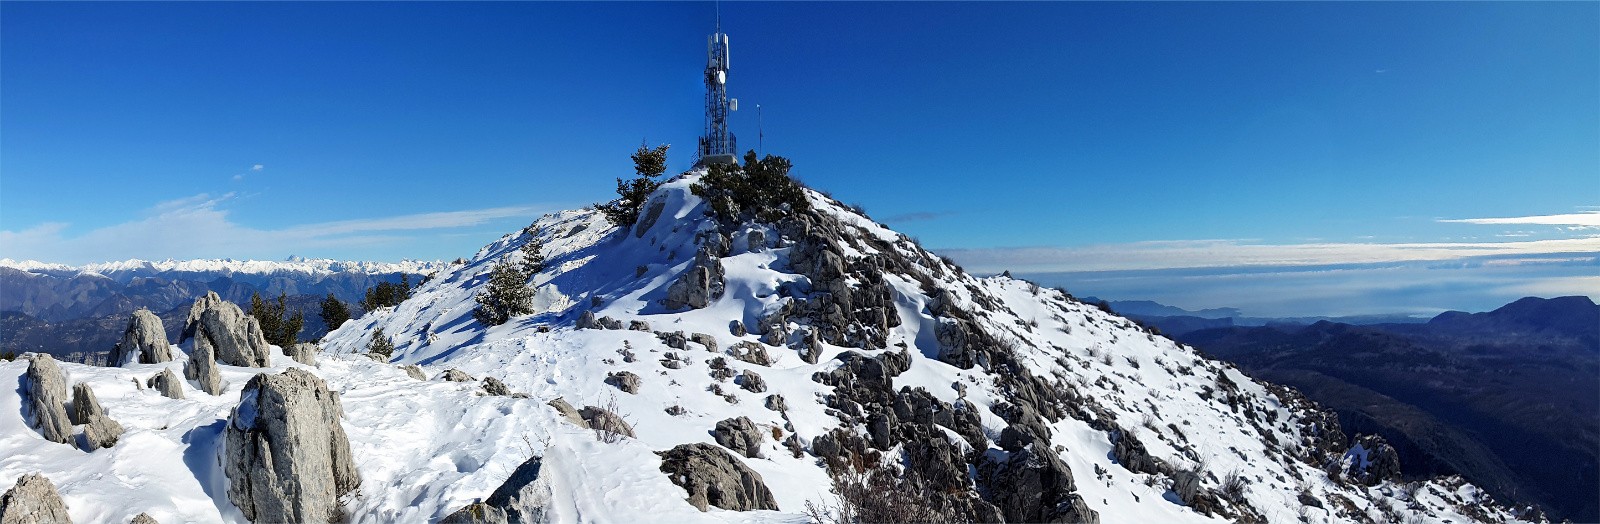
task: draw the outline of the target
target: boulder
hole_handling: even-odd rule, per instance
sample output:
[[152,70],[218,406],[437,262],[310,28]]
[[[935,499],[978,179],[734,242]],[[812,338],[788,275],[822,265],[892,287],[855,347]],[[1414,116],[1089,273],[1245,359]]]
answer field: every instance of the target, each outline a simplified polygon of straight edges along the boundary
[[741,417],[726,419],[717,423],[711,433],[717,443],[746,457],[755,458],[760,456],[760,450],[763,439],[761,432],[748,417]]
[[664,304],[669,309],[687,308],[698,309],[706,307],[711,301],[721,296],[724,288],[725,271],[717,254],[719,246],[709,243],[698,248],[694,261],[687,270],[682,274],[669,286]]
[[403,365],[401,367],[409,377],[421,381],[427,381],[426,376],[420,367],[416,365]]
[[623,325],[621,321],[609,316],[604,316],[599,319],[600,326],[608,330],[619,330],[623,329]]
[[160,524],[157,520],[145,513],[140,513],[131,520],[130,524]]
[[990,495],[986,498],[1001,510],[1007,522],[1063,522],[1098,523],[1098,514],[1086,506],[1081,497],[1076,493],[1071,471],[1049,447],[1035,445],[1010,453],[1003,459],[986,454],[978,466],[979,476]]
[[657,337],[663,344],[670,348],[679,350],[686,349],[687,337],[683,331],[674,331],[672,332],[657,332]]
[[635,331],[652,331],[650,325],[647,321],[639,320],[631,320],[627,329]]
[[568,421],[580,427],[587,429],[589,428],[588,422],[579,412],[579,411],[568,403],[562,398],[558,397],[547,404],[555,409]]
[[338,498],[361,484],[352,460],[348,440],[341,424],[342,410],[337,394],[328,390],[323,380],[300,368],[292,368],[280,374],[260,374],[252,378],[242,391],[240,403],[232,410],[224,432],[225,447],[222,462],[228,481],[227,497],[252,522],[332,522],[340,519],[342,514]]
[[451,514],[438,521],[438,524],[509,524],[509,517],[504,510],[499,509],[482,502],[474,502]]
[[767,389],[764,379],[758,374],[752,371],[746,370],[741,375],[736,381],[742,388],[753,393],[764,393]]
[[576,324],[576,329],[602,329],[602,326],[592,310],[586,310],[579,314]]
[[220,378],[220,374],[215,359],[215,354],[211,346],[197,343],[184,367],[184,373],[186,378],[194,381],[199,389],[211,395],[220,395],[224,388]]
[[141,308],[133,313],[121,340],[111,349],[107,362],[107,366],[122,366],[132,362],[145,363],[158,363],[172,361],[173,354],[160,318],[147,309]]
[[578,413],[590,428],[608,432],[618,435],[634,438],[635,434],[632,427],[619,415],[607,409],[594,406],[586,406]]
[[84,446],[88,452],[114,445],[124,432],[123,427],[105,414],[92,390],[85,382],[74,385],[71,418],[74,424],[84,424]]
[[735,343],[730,346],[728,352],[733,358],[753,364],[763,366],[770,366],[771,359],[764,345],[759,343],[748,341],[741,341]]
[[170,368],[165,368],[162,372],[155,375],[146,381],[146,385],[166,397],[176,399],[180,399],[184,398],[182,386],[182,382]]
[[494,377],[486,377],[483,381],[483,389],[488,395],[499,396],[511,396],[513,392],[501,381]]
[[19,478],[15,485],[0,497],[0,524],[71,524],[71,520],[66,507],[54,485],[47,478],[37,473],[30,473]]
[[680,445],[664,452],[657,452],[662,458],[661,471],[688,493],[687,502],[704,512],[711,506],[733,511],[766,510],[779,510],[770,491],[759,474],[745,466],[737,457],[713,445],[702,443]]
[[457,369],[451,368],[442,373],[438,378],[440,378],[446,381],[459,382],[471,382],[476,380],[475,378]]
[[707,351],[714,352],[718,351],[718,344],[716,339],[711,335],[703,333],[691,333],[688,340],[698,343],[705,347]]
[[770,410],[781,412],[787,411],[787,408],[785,398],[780,394],[773,394],[765,398],[765,407]]
[[321,350],[316,343],[308,342],[299,342],[284,350],[292,360],[303,365],[315,366],[315,355]]
[[270,365],[269,347],[258,321],[230,302],[217,300],[213,302],[214,293],[208,293],[207,297],[200,298],[191,309],[191,322],[185,326],[185,333],[192,333],[197,351],[201,347],[212,347],[216,361],[231,365],[245,367],[266,367]]
[[534,456],[518,466],[507,480],[483,501],[471,504],[443,519],[440,523],[480,524],[519,523],[539,523],[551,521],[548,509],[552,496],[552,489],[548,479],[540,476],[542,457]]
[[220,306],[224,302],[216,292],[208,291],[206,295],[198,298],[191,307],[185,321],[184,327],[180,335],[179,343],[187,341],[195,336],[199,327],[200,318],[203,312],[209,309]]
[[1176,472],[1173,476],[1171,489],[1177,496],[1182,503],[1187,505],[1193,503],[1200,489],[1200,475],[1193,471],[1184,470]]
[[29,357],[30,362],[25,374],[28,400],[32,413],[32,423],[46,440],[59,443],[68,444],[72,442],[72,424],[67,411],[68,394],[65,377],[53,358],[47,354],[36,354]]
[[1353,440],[1351,448],[1345,453],[1345,460],[1348,465],[1346,474],[1351,479],[1369,487],[1387,480],[1396,480],[1400,478],[1400,464],[1397,451],[1379,435],[1359,435]]
[[732,320],[730,323],[730,332],[733,336],[740,337],[748,335],[748,331],[747,329],[741,320]]
[[637,394],[640,386],[640,377],[632,372],[623,371],[608,373],[605,383],[610,384],[625,392],[631,394]]

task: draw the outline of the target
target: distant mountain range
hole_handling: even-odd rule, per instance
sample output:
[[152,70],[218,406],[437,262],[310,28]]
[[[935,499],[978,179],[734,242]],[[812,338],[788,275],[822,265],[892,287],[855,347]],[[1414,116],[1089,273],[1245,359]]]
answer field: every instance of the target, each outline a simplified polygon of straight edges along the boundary
[[1528,297],[1485,313],[1445,312],[1425,322],[1368,324],[1322,321],[1308,325],[1226,326],[1204,327],[1192,317],[1135,317],[1216,358],[1232,361],[1255,377],[1296,387],[1314,400],[1337,410],[1345,429],[1382,435],[1398,449],[1405,471],[1422,476],[1458,473],[1501,499],[1538,503],[1553,517],[1585,522],[1600,521],[1600,456],[1600,307],[1586,296],[1551,298]]
[[1324,321],[1329,321],[1355,325],[1426,322],[1429,318],[1398,314],[1379,314],[1344,316],[1274,317],[1255,317],[1245,316],[1236,308],[1226,307],[1189,310],[1148,300],[1119,301],[1102,299],[1095,297],[1084,297],[1085,302],[1105,305],[1118,314],[1159,329],[1166,334],[1176,336],[1196,330],[1238,326],[1308,325]]
[[116,342],[132,311],[145,307],[160,315],[173,340],[193,299],[210,291],[247,309],[253,294],[273,298],[285,294],[290,311],[305,311],[307,324],[301,338],[315,340],[328,330],[318,316],[320,302],[330,292],[356,310],[365,290],[381,282],[397,282],[408,276],[413,282],[444,265],[438,262],[406,261],[398,263],[362,262],[293,258],[283,261],[189,260],[144,261],[132,260],[78,266],[0,259],[0,351],[39,351],[67,358],[74,354],[100,354]]

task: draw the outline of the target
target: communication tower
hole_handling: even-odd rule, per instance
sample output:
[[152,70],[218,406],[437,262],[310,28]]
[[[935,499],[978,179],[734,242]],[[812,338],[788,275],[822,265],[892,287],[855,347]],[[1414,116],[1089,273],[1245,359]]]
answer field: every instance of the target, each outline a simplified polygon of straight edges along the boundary
[[705,134],[699,139],[698,164],[702,165],[735,163],[737,159],[736,137],[726,129],[728,114],[738,108],[738,99],[729,99],[726,91],[727,75],[729,68],[729,47],[728,36],[720,31],[720,16],[716,32],[708,37],[708,59],[705,71],[706,96],[705,105]]

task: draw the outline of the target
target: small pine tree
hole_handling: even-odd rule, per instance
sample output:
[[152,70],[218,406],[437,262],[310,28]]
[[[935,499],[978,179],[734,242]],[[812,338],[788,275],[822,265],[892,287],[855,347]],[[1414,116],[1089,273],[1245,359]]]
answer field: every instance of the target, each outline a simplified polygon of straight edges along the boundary
[[369,355],[380,357],[384,361],[388,361],[392,355],[395,348],[391,338],[386,335],[382,328],[376,328],[372,334],[372,338],[367,348]]
[[545,258],[542,252],[542,243],[536,238],[532,238],[521,246],[520,250],[522,255],[521,270],[527,275],[531,276],[544,270],[545,266]]
[[262,299],[259,292],[252,294],[251,307],[248,313],[256,319],[268,343],[282,347],[292,346],[297,340],[299,332],[303,330],[304,318],[302,312],[297,312],[289,318],[284,318],[287,311],[287,300],[286,293],[281,293],[275,302],[268,302]]
[[708,167],[707,174],[691,187],[693,194],[703,197],[717,216],[730,221],[751,217],[768,222],[776,222],[791,213],[803,212],[809,209],[810,205],[800,184],[788,175],[792,163],[785,157],[770,155],[758,159],[754,151],[748,151],[744,158],[744,164],[715,164]]
[[330,292],[321,304],[321,311],[319,315],[327,327],[329,331],[336,329],[346,321],[350,319],[350,311],[348,306],[337,298],[334,294]]
[[492,270],[487,289],[475,297],[477,304],[473,314],[475,319],[487,325],[501,325],[513,317],[532,313],[532,305],[533,289],[526,284],[530,275],[522,271],[521,266],[502,259]]
[[636,223],[643,206],[649,195],[659,188],[662,183],[653,179],[665,172],[666,153],[670,146],[665,144],[652,149],[641,143],[639,149],[630,157],[634,160],[637,176],[634,180],[627,181],[617,178],[617,191],[619,198],[610,202],[594,205],[614,224],[625,227],[631,226]]
[[402,275],[400,283],[381,282],[367,290],[364,297],[360,302],[361,308],[365,311],[370,311],[384,307],[396,306],[411,296],[408,275]]

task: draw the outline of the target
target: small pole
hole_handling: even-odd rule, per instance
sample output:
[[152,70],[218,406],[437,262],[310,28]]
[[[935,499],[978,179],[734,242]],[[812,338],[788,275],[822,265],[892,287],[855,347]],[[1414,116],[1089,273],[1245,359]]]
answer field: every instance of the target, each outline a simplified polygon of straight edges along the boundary
[[757,103],[758,115],[758,151],[764,155],[764,130],[761,105]]

